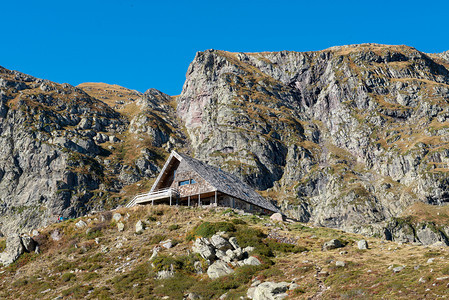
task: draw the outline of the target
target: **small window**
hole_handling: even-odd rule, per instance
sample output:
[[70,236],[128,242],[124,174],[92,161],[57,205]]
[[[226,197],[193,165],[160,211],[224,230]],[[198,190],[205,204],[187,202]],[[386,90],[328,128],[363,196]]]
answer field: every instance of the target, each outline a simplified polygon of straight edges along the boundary
[[191,182],[188,180],[183,180],[185,181],[180,181],[179,184],[179,186],[187,185]]
[[190,179],[190,184],[193,184],[197,183],[194,179]]

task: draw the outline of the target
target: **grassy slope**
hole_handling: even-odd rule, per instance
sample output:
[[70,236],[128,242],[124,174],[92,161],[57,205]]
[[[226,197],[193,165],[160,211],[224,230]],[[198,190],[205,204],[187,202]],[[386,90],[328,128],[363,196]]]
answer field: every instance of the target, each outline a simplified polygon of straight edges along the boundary
[[[449,269],[443,262],[449,258],[448,249],[443,249],[386,242],[369,238],[370,250],[358,250],[355,245],[360,236],[330,229],[307,227],[299,223],[286,225],[264,226],[270,220],[253,216],[239,216],[229,211],[181,208],[161,206],[153,207],[148,206],[117,210],[125,216],[129,213],[124,232],[118,232],[115,221],[111,220],[101,221],[100,214],[82,218],[88,225],[90,232],[86,234],[86,228],[78,229],[74,224],[79,220],[71,220],[45,227],[37,238],[41,244],[42,254],[25,254],[13,265],[0,269],[0,299],[33,299],[37,298],[52,299],[59,295],[69,298],[107,299],[158,298],[168,295],[172,299],[178,299],[188,291],[195,291],[209,298],[217,298],[227,290],[230,298],[244,295],[254,278],[270,281],[296,281],[300,288],[290,292],[292,298],[308,298],[320,295],[326,298],[432,298],[446,294],[449,278],[441,279],[449,275]],[[234,275],[215,280],[209,280],[206,275],[195,275],[189,271],[191,265],[187,262],[193,257],[188,255],[192,242],[187,242],[186,237],[191,236],[194,227],[206,221],[214,222],[223,221],[246,224],[235,225],[239,233],[250,237],[255,228],[267,233],[275,227],[281,236],[297,239],[297,246],[306,248],[310,251],[295,253],[282,250],[278,243],[266,238],[262,240],[275,255],[264,259],[268,262],[265,266],[240,268]],[[166,238],[170,238],[178,243],[174,248],[160,252],[159,257],[163,257],[164,261],[155,262],[155,268],[161,268],[167,262],[183,263],[176,279],[160,280],[154,279],[155,270],[149,261],[154,245]],[[345,248],[322,252],[321,243],[332,238],[340,238],[348,243]],[[149,228],[139,235],[133,233],[137,220],[147,220]],[[48,236],[56,229],[63,233],[61,241],[54,241]],[[405,269],[397,274],[387,268],[391,266],[406,265]],[[346,261],[346,267],[334,267],[337,260]],[[422,277],[426,283],[417,282]],[[427,261],[434,256],[434,262]],[[121,242],[122,248],[116,247]],[[101,252],[105,246],[107,251]],[[346,254],[339,253],[347,250]]]

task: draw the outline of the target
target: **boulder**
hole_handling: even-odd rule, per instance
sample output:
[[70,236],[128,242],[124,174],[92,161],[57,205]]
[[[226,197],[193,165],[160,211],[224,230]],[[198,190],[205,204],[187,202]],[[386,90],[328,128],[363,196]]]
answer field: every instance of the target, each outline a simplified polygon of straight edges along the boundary
[[32,237],[38,236],[39,235],[39,231],[35,229],[34,229],[31,234]]
[[170,239],[160,242],[160,244],[163,248],[168,249],[172,248],[173,246],[172,240]]
[[250,256],[250,257],[244,260],[243,263],[246,265],[255,265],[253,266],[259,265],[261,264],[260,260],[253,256]]
[[334,249],[344,247],[343,243],[339,240],[337,239],[333,239],[329,241],[324,243],[322,247],[322,250],[325,251]]
[[119,230],[120,232],[124,230],[124,224],[121,222],[117,223],[118,232]]
[[230,242],[218,234],[214,234],[210,239],[211,244],[217,249],[224,251],[228,250],[229,249],[233,249],[233,246],[229,243]]
[[283,299],[289,295],[285,292],[287,292],[289,288],[289,284],[285,282],[276,283],[272,282],[266,282],[259,284],[254,290],[251,298],[249,299],[260,300]]
[[140,220],[136,223],[135,227],[135,231],[136,233],[140,233],[144,231],[145,229],[145,224]]
[[207,271],[209,278],[214,279],[218,278],[222,276],[228,275],[234,272],[234,270],[227,265],[228,264],[220,260],[216,260],[212,265],[210,265]]
[[240,247],[237,242],[237,239],[235,237],[231,237],[230,239],[229,237],[229,242],[235,250],[236,249],[240,249]]
[[1,263],[5,266],[7,266],[11,264],[17,260],[25,251],[21,238],[17,235],[10,235],[6,240],[6,248],[4,252],[0,253],[0,263]]
[[112,219],[117,222],[120,221],[120,220],[122,217],[120,213],[114,213]]
[[281,213],[275,213],[271,215],[270,218],[271,220],[279,222],[283,222],[283,217]]
[[31,252],[35,251],[37,245],[35,241],[29,236],[27,235],[21,236],[22,244],[27,252]]
[[86,222],[82,221],[84,220],[80,220],[74,225],[79,228],[83,228],[87,226]]
[[400,266],[393,268],[393,272],[395,273],[399,273],[401,271],[406,267],[404,266]]
[[358,248],[358,249],[363,250],[368,249],[368,242],[365,240],[359,240],[357,244]]
[[345,262],[343,261],[336,261],[335,265],[338,267],[345,267]]
[[214,248],[209,241],[205,238],[197,238],[194,243],[192,247],[192,251],[201,255],[204,259],[208,260],[212,260],[215,259],[215,252]]
[[57,229],[53,231],[50,235],[50,236],[53,241],[57,241],[61,240],[62,236],[62,232],[61,234],[60,231]]

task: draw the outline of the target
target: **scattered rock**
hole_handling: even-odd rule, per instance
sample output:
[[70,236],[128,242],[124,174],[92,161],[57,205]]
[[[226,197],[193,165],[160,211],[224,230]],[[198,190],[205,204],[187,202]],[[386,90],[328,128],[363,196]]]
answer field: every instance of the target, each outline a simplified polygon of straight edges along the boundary
[[212,265],[210,265],[207,271],[209,278],[214,279],[218,278],[222,276],[228,275],[234,272],[235,271],[231,268],[224,262],[220,260],[216,260]]
[[150,257],[149,261],[152,261],[158,254],[158,253],[160,250],[161,249],[160,246],[157,246],[153,248],[153,252],[151,257]]
[[420,283],[426,283],[426,281],[422,276],[419,280]]
[[189,300],[193,300],[202,299],[202,297],[195,293],[191,293],[193,292],[190,293],[184,296],[184,299]]
[[195,261],[194,264],[195,273],[198,274],[203,274],[203,270],[202,265],[200,261]]
[[61,234],[60,231],[57,229],[53,231],[50,235],[50,236],[53,241],[57,241],[61,240],[62,236],[62,232]]
[[117,222],[120,221],[120,220],[122,217],[120,213],[114,213],[112,219]]
[[368,248],[368,242],[365,240],[359,240],[357,244],[358,245],[358,249],[363,250],[369,249]]
[[279,213],[275,213],[271,215],[270,218],[271,220],[279,222],[283,222],[283,218],[282,214]]
[[333,239],[329,241],[324,243],[321,250],[326,251],[338,248],[344,247],[343,243],[339,240],[337,239]]
[[83,228],[87,226],[86,222],[82,221],[84,220],[80,220],[74,225],[79,228]]
[[117,223],[117,225],[118,231],[122,232],[124,229],[124,224],[121,222]]
[[335,265],[338,267],[345,267],[345,262],[343,261],[336,261]]
[[243,263],[246,265],[260,265],[261,263],[256,257],[252,256],[251,256],[243,261]]
[[169,249],[173,247],[173,244],[171,239],[168,239],[168,240],[160,242],[161,246],[165,248],[165,249]]
[[138,233],[142,233],[145,229],[145,224],[140,220],[136,223],[135,228],[135,232]]
[[433,263],[435,259],[436,258],[429,258],[427,261],[428,264]]
[[400,266],[393,268],[393,272],[395,273],[399,273],[400,272],[406,267],[403,266]]
[[31,234],[32,237],[38,236],[39,235],[39,231],[35,229],[34,229]]

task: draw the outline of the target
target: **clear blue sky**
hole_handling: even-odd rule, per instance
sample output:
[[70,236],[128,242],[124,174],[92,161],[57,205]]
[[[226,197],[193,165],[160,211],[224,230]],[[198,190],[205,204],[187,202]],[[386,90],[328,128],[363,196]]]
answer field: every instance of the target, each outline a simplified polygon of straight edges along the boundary
[[103,82],[120,85],[143,92],[149,88],[155,88],[171,95],[179,94],[185,79],[185,73],[196,52],[211,49],[246,52],[287,50],[298,51],[320,50],[336,45],[370,42],[390,44],[406,44],[425,52],[440,52],[449,50],[449,36],[447,22],[449,4],[445,1],[266,1],[162,1],[127,0],[91,1],[38,1],[34,0],[12,1],[2,0],[0,4],[1,39],[0,50],[0,65],[4,67],[61,83],[65,82],[75,85],[84,82]]

